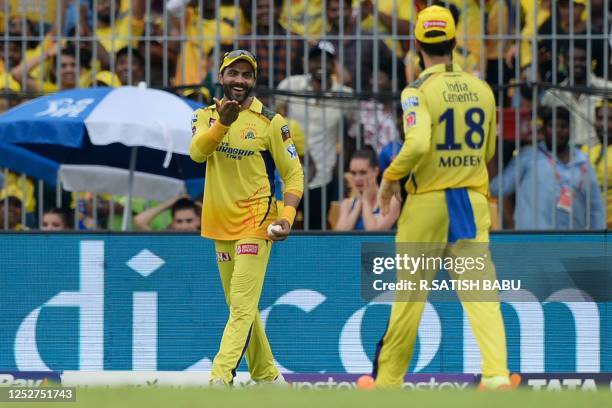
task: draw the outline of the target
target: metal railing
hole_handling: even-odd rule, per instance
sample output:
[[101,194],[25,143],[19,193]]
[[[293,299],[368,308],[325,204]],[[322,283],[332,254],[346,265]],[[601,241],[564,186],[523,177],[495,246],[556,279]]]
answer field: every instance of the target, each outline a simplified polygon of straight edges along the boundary
[[[363,121],[367,115],[376,125],[394,121],[399,135],[403,133],[398,115],[399,95],[405,83],[416,79],[420,66],[412,29],[418,9],[434,1],[391,0],[387,1],[313,0],[299,2],[266,0],[73,0],[0,0],[0,73],[0,110],[50,91],[102,84],[109,80],[98,74],[107,70],[126,86],[144,81],[151,87],[166,89],[208,103],[211,96],[221,96],[216,69],[225,50],[241,47],[256,52],[261,67],[256,92],[270,107],[282,109],[288,119],[296,119],[305,135],[303,161],[305,174],[326,171],[305,189],[302,222],[308,231],[320,216],[320,228],[329,230],[328,213],[332,202],[344,199],[351,190],[344,184],[351,152],[373,141]],[[458,15],[455,61],[489,83],[494,91],[498,109],[498,152],[495,163],[500,175],[495,181],[501,186],[508,175],[503,169],[529,145],[535,145],[543,139],[539,121],[545,91],[554,90],[547,98],[550,104],[565,106],[571,111],[571,129],[591,127],[589,135],[572,134],[572,141],[579,141],[588,157],[601,141],[603,155],[591,163],[601,172],[597,185],[603,201],[603,217],[608,220],[609,169],[608,144],[608,109],[602,109],[603,121],[596,127],[595,104],[611,96],[610,83],[596,78],[610,79],[610,0],[582,5],[573,1],[545,0],[533,3],[533,10],[525,10],[518,0],[448,0]],[[4,170],[5,191],[22,192],[20,224],[41,227],[43,209],[49,206],[71,206],[70,197],[60,188],[33,179],[29,185],[25,175],[12,176]],[[537,154],[525,161],[534,173],[529,188],[520,182],[524,170],[514,165],[514,200],[497,200],[498,229],[514,228],[511,208],[523,193],[533,196],[532,210],[537,213],[542,205],[538,194],[548,181],[538,175]],[[335,48],[335,62],[323,57],[321,70],[334,63],[335,73],[329,85],[323,76],[322,90],[331,86],[331,92],[313,92],[307,76],[302,82],[285,79],[310,73],[309,50],[321,41],[329,41]],[[557,202],[550,204],[554,228],[591,228],[593,184],[584,182],[580,191],[572,191],[574,200],[584,199],[584,225],[574,226],[574,206],[570,206],[569,225],[557,225]],[[71,83],[63,75],[62,50],[71,49],[78,80]],[[586,78],[573,63],[583,44],[586,48]],[[552,156],[557,153],[557,113],[552,115]],[[102,198],[92,195],[93,227],[101,228],[96,210]],[[9,200],[3,200],[3,228],[9,226]],[[75,228],[79,226],[83,208],[73,204]],[[576,102],[568,105],[564,92],[570,92]],[[546,26],[559,27],[563,32],[544,32]],[[116,198],[112,198],[108,207],[114,216]],[[575,159],[578,150],[570,150],[570,161]],[[115,53],[125,46],[127,50],[118,58]]]

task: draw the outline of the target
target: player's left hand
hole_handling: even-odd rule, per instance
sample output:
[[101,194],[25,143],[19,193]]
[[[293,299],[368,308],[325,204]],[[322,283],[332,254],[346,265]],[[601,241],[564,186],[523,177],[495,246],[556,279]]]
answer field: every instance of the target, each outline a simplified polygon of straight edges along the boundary
[[282,227],[282,231],[278,232],[274,232],[270,235],[268,236],[274,241],[282,241],[287,239],[291,230],[291,226],[290,226],[288,221],[284,219],[282,219],[272,222],[272,225],[279,225]]
[[390,202],[393,196],[401,203],[402,202],[401,191],[401,187],[399,181],[388,181],[383,179],[380,186],[378,194],[378,203],[382,216],[386,216],[389,212],[390,208]]

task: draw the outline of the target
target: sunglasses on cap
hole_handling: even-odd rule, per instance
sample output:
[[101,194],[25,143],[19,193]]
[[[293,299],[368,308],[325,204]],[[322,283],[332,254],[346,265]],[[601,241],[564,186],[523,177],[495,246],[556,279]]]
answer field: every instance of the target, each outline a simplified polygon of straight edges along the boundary
[[232,51],[227,52],[223,55],[223,59],[229,58],[232,59],[244,56],[248,57],[254,60],[257,60],[256,56],[252,53],[246,50],[234,50]]

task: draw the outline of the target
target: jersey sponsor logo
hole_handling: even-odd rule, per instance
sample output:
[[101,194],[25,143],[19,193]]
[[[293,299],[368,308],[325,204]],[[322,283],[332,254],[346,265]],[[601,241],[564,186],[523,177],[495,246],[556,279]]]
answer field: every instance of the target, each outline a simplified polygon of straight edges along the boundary
[[440,20],[428,20],[430,21],[426,21],[423,23],[423,27],[426,29],[433,27],[441,28],[445,28],[448,26],[447,25],[446,21]]
[[239,244],[236,248],[236,255],[257,255],[258,253],[258,244]]
[[290,135],[290,131],[288,125],[283,125],[281,128],[281,132],[282,140],[285,141],[291,137]]
[[231,261],[231,258],[229,253],[227,252],[216,252],[217,263],[218,262],[226,262]]
[[230,146],[228,142],[222,142],[216,149],[217,152],[225,154],[227,158],[236,160],[240,160],[246,157],[249,157],[255,154],[254,150],[234,148]]
[[419,100],[417,96],[412,96],[407,98],[401,102],[402,109],[405,111],[412,107],[416,107],[419,106]]
[[479,102],[479,97],[477,93],[471,91],[467,83],[463,82],[459,80],[453,81],[446,81],[446,90],[443,90],[442,94],[445,102],[452,103]]
[[408,112],[406,115],[405,122],[406,120],[406,127],[410,128],[416,125],[416,112],[412,111],[414,112]]
[[462,156],[445,156],[440,157],[439,162],[439,167],[449,168],[450,167],[456,168],[457,167],[476,167],[480,165],[482,161],[481,157],[473,155],[466,155]]
[[287,151],[290,157],[290,159],[294,159],[298,157],[298,153],[296,148],[294,144],[293,143],[287,147]]

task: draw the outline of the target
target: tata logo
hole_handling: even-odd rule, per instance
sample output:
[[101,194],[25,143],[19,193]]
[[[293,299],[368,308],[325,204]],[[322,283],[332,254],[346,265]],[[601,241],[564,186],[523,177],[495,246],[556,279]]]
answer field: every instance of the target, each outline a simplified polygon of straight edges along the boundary
[[87,98],[75,100],[71,98],[62,98],[58,99],[53,99],[48,102],[48,107],[45,111],[36,113],[35,116],[39,117],[43,116],[56,117],[65,117],[76,118],[90,105],[95,101],[93,98]]
[[585,379],[573,378],[569,378],[557,379],[554,378],[550,379],[529,379],[526,384],[532,389],[536,391],[552,391],[569,390],[592,391],[597,391],[597,387],[595,379],[589,378]]

